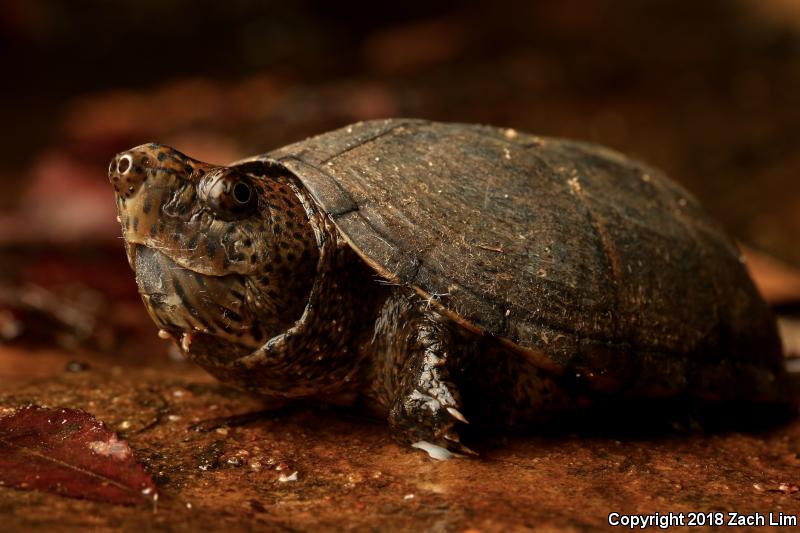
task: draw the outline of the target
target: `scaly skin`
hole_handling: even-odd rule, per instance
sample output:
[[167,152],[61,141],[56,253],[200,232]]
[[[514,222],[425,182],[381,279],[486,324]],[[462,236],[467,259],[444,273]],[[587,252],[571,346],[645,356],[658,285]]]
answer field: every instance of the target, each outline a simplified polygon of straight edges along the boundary
[[[260,164],[234,169],[201,163],[165,146],[149,144],[118,154],[111,163],[108,176],[117,194],[117,207],[128,254],[144,303],[165,338],[170,336],[185,354],[224,381],[272,398],[323,398],[359,402],[387,418],[396,437],[406,443],[425,441],[456,451],[469,452],[460,442],[460,431],[470,417],[494,425],[524,425],[538,414],[570,404],[554,380],[491,340],[470,334],[441,316],[429,302],[421,301],[411,288],[386,284],[354,253],[296,179],[283,170]],[[462,399],[462,389],[468,390],[471,398]]]
[[395,287],[380,308],[370,343],[362,348],[373,353],[370,386],[370,394],[388,413],[389,423],[397,435],[410,442],[426,441],[444,447],[468,451],[460,443],[458,425],[468,423],[461,411],[463,407],[460,392],[451,376],[451,369],[460,354],[449,324],[436,312],[426,307],[416,294],[401,287]]

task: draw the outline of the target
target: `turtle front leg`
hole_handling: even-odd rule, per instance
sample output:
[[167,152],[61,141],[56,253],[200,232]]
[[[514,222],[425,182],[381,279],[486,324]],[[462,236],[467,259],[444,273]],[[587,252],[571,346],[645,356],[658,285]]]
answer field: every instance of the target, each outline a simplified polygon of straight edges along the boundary
[[457,348],[452,331],[446,321],[408,289],[397,289],[384,305],[377,320],[371,345],[374,364],[373,395],[388,413],[388,420],[396,438],[428,452],[432,457],[445,458],[451,452],[474,453],[460,442],[459,427],[469,422],[461,412],[462,403],[459,390],[452,378],[451,367],[458,358],[453,356]]

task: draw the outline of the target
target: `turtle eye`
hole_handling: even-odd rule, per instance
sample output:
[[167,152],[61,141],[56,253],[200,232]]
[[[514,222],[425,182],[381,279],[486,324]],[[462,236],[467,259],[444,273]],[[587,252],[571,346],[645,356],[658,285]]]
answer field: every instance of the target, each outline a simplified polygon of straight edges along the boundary
[[242,218],[254,212],[258,204],[256,196],[252,185],[247,177],[235,171],[226,171],[221,173],[207,174],[199,188],[205,201],[220,218],[228,220]]
[[243,181],[239,181],[234,184],[233,189],[233,196],[236,201],[237,202],[242,205],[245,205],[249,202],[252,195],[252,191],[250,185]]

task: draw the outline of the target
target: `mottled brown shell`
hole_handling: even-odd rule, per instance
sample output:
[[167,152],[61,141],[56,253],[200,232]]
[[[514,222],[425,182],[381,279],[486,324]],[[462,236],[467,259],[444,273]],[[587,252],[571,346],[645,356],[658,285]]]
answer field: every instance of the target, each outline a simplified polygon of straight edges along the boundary
[[601,388],[637,387],[649,393],[675,394],[683,387],[718,398],[721,378],[752,396],[771,395],[772,381],[782,374],[781,350],[771,313],[754,288],[735,246],[690,194],[658,172],[610,150],[591,144],[535,136],[490,127],[411,120],[386,120],[356,124],[282,148],[255,159],[275,161],[296,174],[357,253],[385,279],[412,286],[461,325],[490,334],[547,368],[581,370]]

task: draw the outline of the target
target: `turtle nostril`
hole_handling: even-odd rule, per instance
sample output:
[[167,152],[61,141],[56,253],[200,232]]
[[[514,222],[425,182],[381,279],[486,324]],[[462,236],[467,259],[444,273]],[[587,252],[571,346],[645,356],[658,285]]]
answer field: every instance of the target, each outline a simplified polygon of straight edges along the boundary
[[117,171],[121,174],[125,174],[131,168],[132,158],[130,154],[124,154],[119,160],[117,166]]

